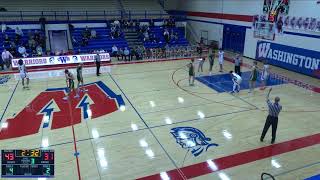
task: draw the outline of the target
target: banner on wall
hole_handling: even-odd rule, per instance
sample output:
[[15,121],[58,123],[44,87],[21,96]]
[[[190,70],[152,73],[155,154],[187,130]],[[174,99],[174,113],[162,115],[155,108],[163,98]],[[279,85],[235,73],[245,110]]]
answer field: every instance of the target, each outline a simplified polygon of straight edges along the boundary
[[[23,58],[19,58],[21,59],[25,62],[24,63],[27,67],[40,66],[55,65],[68,64],[81,63],[94,62],[96,54],[83,54],[79,55],[75,55],[57,56],[41,57]],[[109,62],[110,61],[110,57],[109,53],[101,53],[100,56],[101,61],[105,62]],[[12,62],[12,66],[13,68],[17,68],[19,59],[13,59]]]
[[256,60],[267,60],[269,64],[283,68],[300,73],[318,78],[320,78],[320,72],[319,68],[320,64],[320,52],[305,49],[294,47],[263,41],[258,41],[257,45],[256,54]]

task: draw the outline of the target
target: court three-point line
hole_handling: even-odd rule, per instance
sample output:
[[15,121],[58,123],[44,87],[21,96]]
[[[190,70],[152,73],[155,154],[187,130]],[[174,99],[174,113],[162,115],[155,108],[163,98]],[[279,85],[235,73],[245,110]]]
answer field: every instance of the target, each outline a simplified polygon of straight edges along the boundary
[[0,120],[0,124],[5,114],[12,99],[14,94],[15,94],[17,87],[20,81],[19,79],[18,82],[17,82],[13,91],[10,97],[8,102],[7,103],[5,108],[2,114]]

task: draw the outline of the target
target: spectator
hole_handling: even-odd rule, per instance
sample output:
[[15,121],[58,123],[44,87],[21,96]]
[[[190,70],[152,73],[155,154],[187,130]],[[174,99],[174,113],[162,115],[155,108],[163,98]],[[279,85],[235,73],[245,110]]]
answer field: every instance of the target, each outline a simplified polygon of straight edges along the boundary
[[34,39],[32,38],[28,40],[28,45],[31,50],[34,50],[36,46],[36,43]]
[[2,32],[2,33],[6,33],[5,32],[7,29],[7,27],[5,23],[3,22],[1,26]]
[[83,32],[83,36],[87,38],[90,38],[91,37],[91,33],[87,25],[85,29]]
[[80,45],[84,46],[87,46],[89,41],[89,39],[87,37],[83,36],[82,39],[82,44]]
[[163,27],[167,27],[168,23],[168,22],[165,18],[163,21]]
[[112,39],[114,39],[116,31],[116,29],[113,25],[111,28],[110,34]]
[[23,36],[23,31],[18,27],[16,27],[15,32],[16,36],[20,38]]
[[146,30],[143,34],[144,38],[143,40],[144,42],[149,41],[149,34]]
[[130,62],[130,56],[129,58],[130,53],[129,49],[126,47],[125,46],[124,53],[125,61],[127,61],[127,57]]
[[139,20],[136,20],[135,25],[135,26],[138,30],[140,28],[140,24]]
[[169,43],[170,39],[170,35],[168,30],[166,28],[163,34],[166,42],[167,43]]
[[17,56],[17,48],[15,42],[10,42],[10,46],[9,51],[14,57]]
[[43,50],[41,46],[39,44],[36,49],[37,54],[38,56],[42,56],[43,52]]
[[40,32],[37,30],[35,30],[34,35],[34,39],[37,43],[40,39]]
[[91,32],[91,39],[93,39],[97,38],[97,35],[96,30],[92,29]]
[[112,48],[112,55],[113,57],[117,57],[118,53],[118,49],[116,45],[113,45]]
[[141,60],[143,57],[143,50],[141,46],[139,48],[138,46],[136,53],[137,51],[136,56],[137,61],[138,60]]
[[28,57],[28,54],[26,52],[26,48],[22,45],[20,45],[18,49],[18,51],[20,55],[20,57],[25,57],[23,58]]
[[130,57],[129,61],[134,59],[133,58],[135,55],[136,57],[136,47],[134,47],[130,52]]
[[155,26],[154,23],[153,19],[151,19],[149,25],[150,23],[150,27],[154,27]]
[[6,46],[10,45],[10,39],[8,35],[6,34],[5,33],[4,44]]
[[150,41],[154,43],[158,43],[158,39],[155,34],[152,34],[150,40]]
[[11,53],[5,49],[4,50],[2,53],[2,59],[4,63],[5,65],[6,63],[7,68],[10,68],[11,62],[11,61],[13,57]]
[[104,49],[100,49],[100,53],[105,53],[105,50]]
[[123,24],[125,29],[127,30],[128,29],[130,25],[128,20],[124,20],[124,23]]
[[116,28],[120,28],[120,21],[119,20],[115,20],[113,23]]
[[124,54],[124,52],[122,48],[120,48],[118,54],[118,61],[121,56],[121,60],[123,60]]
[[175,41],[175,35],[173,30],[171,30],[170,39],[174,41]]

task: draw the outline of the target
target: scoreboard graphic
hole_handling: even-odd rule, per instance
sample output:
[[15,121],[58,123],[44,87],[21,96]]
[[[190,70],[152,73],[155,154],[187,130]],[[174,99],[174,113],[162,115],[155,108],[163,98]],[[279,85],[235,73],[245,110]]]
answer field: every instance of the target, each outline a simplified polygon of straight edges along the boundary
[[4,178],[54,178],[54,150],[38,150],[34,149],[32,150],[1,150],[1,177]]

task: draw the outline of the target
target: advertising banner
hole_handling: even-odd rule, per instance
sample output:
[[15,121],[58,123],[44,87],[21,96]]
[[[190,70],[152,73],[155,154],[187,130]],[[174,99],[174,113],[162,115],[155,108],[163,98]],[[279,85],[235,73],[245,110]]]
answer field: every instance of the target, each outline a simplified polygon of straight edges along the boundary
[[[12,62],[12,67],[14,68],[18,67],[18,60],[21,59],[25,62],[24,63],[27,67],[40,66],[55,65],[68,64],[81,63],[94,62],[96,54],[82,54],[80,55],[75,55],[57,56],[39,57],[25,58],[13,59]],[[101,61],[104,62],[108,62],[110,61],[110,57],[109,53],[101,53],[100,56]]]
[[320,72],[319,68],[320,62],[320,52],[294,47],[278,44],[268,42],[264,41],[258,41],[257,45],[256,54],[256,60],[267,60],[269,64],[283,68],[288,70],[315,77],[320,79]]

